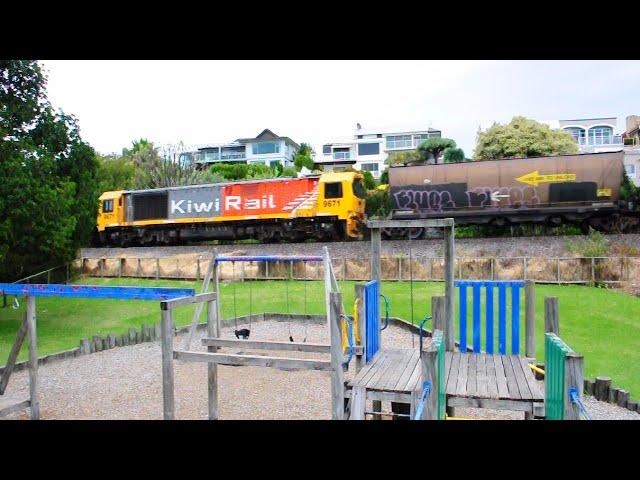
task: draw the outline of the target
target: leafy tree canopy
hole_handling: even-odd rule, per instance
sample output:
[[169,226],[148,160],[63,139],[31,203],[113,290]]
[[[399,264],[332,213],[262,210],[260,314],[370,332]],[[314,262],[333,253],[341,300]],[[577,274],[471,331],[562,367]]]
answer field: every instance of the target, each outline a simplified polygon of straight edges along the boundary
[[455,149],[457,146],[455,141],[447,138],[431,137],[424,141],[418,146],[417,151],[419,158],[422,162],[436,161],[443,153],[447,149]]
[[465,155],[463,149],[459,148],[455,148],[449,147],[444,150],[443,155],[444,162],[447,163],[462,162],[466,160]]
[[0,181],[0,278],[5,281],[15,280],[44,269],[70,262],[74,257],[77,248],[88,244],[94,232],[98,202],[97,159],[93,148],[81,140],[76,119],[61,112],[55,112],[46,95],[46,77],[37,61],[0,61]]
[[477,145],[473,157],[478,160],[509,158],[520,158],[578,153],[577,145],[570,134],[561,130],[552,129],[547,125],[518,115],[508,124],[504,125],[496,123],[485,131],[478,131]]

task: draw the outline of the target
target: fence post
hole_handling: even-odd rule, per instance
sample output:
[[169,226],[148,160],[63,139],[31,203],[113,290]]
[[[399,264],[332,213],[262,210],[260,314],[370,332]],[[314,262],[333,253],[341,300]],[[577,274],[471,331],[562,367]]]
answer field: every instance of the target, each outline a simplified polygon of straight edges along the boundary
[[106,260],[103,256],[99,261],[100,267],[100,276],[103,277],[104,277],[104,265]]
[[559,285],[560,281],[560,258],[558,258],[556,259],[557,267],[557,282]]
[[160,274],[159,259],[160,258],[156,257],[156,274],[155,278],[158,279],[159,279]]
[[591,269],[592,285],[595,285],[595,257],[592,257],[591,260]]
[[163,398],[163,416],[165,420],[173,420],[175,416],[174,401],[174,378],[173,355],[173,324],[172,320],[173,312],[167,302],[161,302],[161,337],[162,359]]
[[196,274],[196,280],[199,281],[200,279],[201,274],[201,270],[200,263],[201,255],[197,257]]
[[525,350],[525,356],[528,358],[536,360],[535,359],[536,350],[535,352],[535,282],[531,280],[526,280],[525,285],[525,333],[526,337]]
[[495,280],[494,262],[494,257],[491,257],[490,260],[491,275],[491,279],[492,281]]
[[381,230],[378,228],[372,228],[371,231],[371,275],[371,280],[377,280],[379,285],[381,281],[380,263],[381,243]]
[[432,296],[431,301],[431,308],[433,323],[433,330],[439,330],[445,333],[446,329],[446,317],[445,313],[446,309],[446,297],[442,296]]
[[545,297],[544,301],[545,313],[544,317],[545,321],[545,333],[553,333],[559,336],[559,306],[558,297]]
[[121,257],[120,259],[119,257],[118,270],[118,277],[121,277],[122,275],[122,267],[124,260],[125,259]]
[[564,399],[564,413],[563,418],[566,420],[580,420],[578,407],[572,403],[569,393],[570,387],[576,387],[579,399],[583,399],[584,367],[584,360],[583,356],[570,351],[565,357]]
[[527,280],[527,256],[523,257],[523,280]]
[[329,313],[331,342],[331,354],[332,372],[331,376],[332,396],[332,420],[343,420],[345,411],[344,398],[345,398],[344,375],[342,364],[342,359],[343,355],[341,338],[340,317],[342,302],[341,294],[336,292],[330,292],[330,309]]
[[141,276],[141,260],[138,256],[137,261],[136,276],[139,277]]
[[86,258],[82,257],[84,258],[81,258],[81,274],[84,275],[85,273],[85,264]]

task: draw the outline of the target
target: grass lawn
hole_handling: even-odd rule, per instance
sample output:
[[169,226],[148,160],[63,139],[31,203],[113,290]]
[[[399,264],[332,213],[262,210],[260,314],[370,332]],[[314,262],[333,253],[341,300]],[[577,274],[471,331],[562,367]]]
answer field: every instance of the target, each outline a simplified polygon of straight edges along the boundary
[[[628,389],[635,398],[640,397],[640,299],[609,290],[580,286],[537,285],[536,290],[536,331],[537,359],[543,359],[544,296],[558,296],[560,306],[560,335],[574,350],[585,356],[586,375],[590,378],[600,375],[609,375],[616,386]],[[137,301],[49,298],[37,298],[38,334],[38,347],[40,355],[76,347],[81,338],[89,338],[93,335],[123,334],[131,327],[139,328],[142,323],[153,324],[160,320],[159,303],[154,301]],[[325,313],[323,282],[317,281],[270,281],[221,284],[221,309],[223,319],[259,312]],[[4,364],[26,306],[21,298],[20,309],[0,308],[0,363]],[[409,282],[383,282],[383,292],[391,301],[391,315],[411,321],[412,306]],[[423,317],[430,312],[430,297],[444,294],[444,285],[439,282],[414,282],[413,287],[413,323],[418,324]],[[193,287],[199,290],[199,282],[128,279],[82,279],[83,284]],[[340,282],[347,313],[352,313],[355,282]],[[193,306],[178,309],[175,320],[178,326],[190,323]],[[291,330],[294,338],[302,334],[301,326],[293,323]],[[23,359],[27,356],[26,341],[19,358]],[[524,296],[522,292],[520,316],[524,315]],[[524,339],[520,351],[524,351]],[[521,326],[521,337],[525,330]]]

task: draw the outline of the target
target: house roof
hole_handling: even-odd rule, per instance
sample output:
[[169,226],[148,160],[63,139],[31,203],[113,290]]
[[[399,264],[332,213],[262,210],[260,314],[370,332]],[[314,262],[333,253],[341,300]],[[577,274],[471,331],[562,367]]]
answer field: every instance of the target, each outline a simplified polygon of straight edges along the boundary
[[267,141],[271,140],[282,139],[298,148],[300,148],[298,144],[288,137],[283,137],[279,136],[273,132],[269,129],[265,129],[255,137],[251,138],[240,138],[235,140],[235,142],[246,144],[245,143],[260,141]]

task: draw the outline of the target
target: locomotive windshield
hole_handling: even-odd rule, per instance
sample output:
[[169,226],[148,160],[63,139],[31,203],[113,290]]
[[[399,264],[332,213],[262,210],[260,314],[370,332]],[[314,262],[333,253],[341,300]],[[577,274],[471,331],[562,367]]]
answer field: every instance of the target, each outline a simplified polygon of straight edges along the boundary
[[364,199],[366,198],[366,191],[360,179],[356,179],[353,183],[353,192],[355,196],[359,198]]

